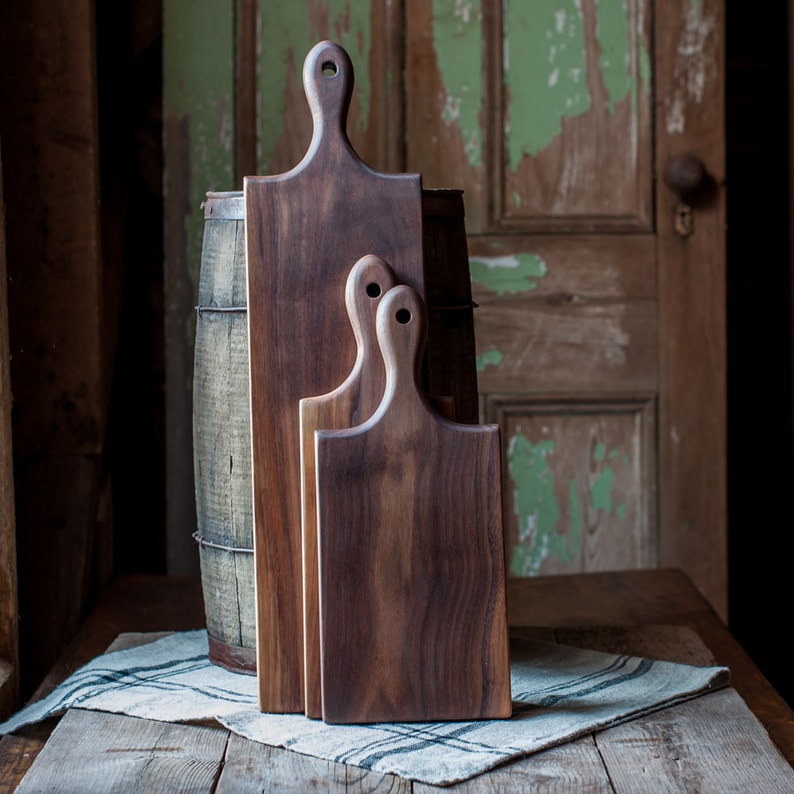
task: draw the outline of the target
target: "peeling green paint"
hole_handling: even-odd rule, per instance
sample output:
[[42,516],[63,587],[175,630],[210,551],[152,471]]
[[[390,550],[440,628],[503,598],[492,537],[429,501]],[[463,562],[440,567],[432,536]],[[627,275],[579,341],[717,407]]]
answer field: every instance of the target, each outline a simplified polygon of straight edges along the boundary
[[547,268],[544,260],[534,254],[526,253],[493,257],[479,257],[471,258],[469,263],[471,278],[497,294],[528,292],[537,288],[537,280],[547,275]]
[[257,79],[260,93],[258,119],[257,162],[261,173],[270,173],[275,146],[284,132],[285,104],[285,87],[290,69],[298,85],[302,85],[302,70],[305,57],[311,48],[321,40],[332,39],[345,48],[353,64],[355,76],[354,97],[361,109],[358,126],[365,129],[368,122],[371,97],[371,81],[369,71],[369,54],[371,46],[371,3],[346,0],[320,0],[314,4],[310,15],[308,2],[304,0],[287,3],[260,3],[260,32],[257,57]]
[[509,104],[509,125],[506,131],[509,168],[515,172],[524,154],[534,156],[548,145],[561,130],[562,118],[584,114],[590,107],[591,99],[586,80],[585,40],[578,0],[535,0],[531,3],[505,0],[504,80]]
[[614,484],[614,472],[610,466],[606,466],[598,475],[590,490],[591,504],[592,510],[604,510],[609,515],[612,510],[612,491]]
[[555,479],[548,459],[555,451],[555,442],[549,438],[534,444],[520,432],[511,438],[507,452],[508,470],[514,486],[514,511],[518,521],[518,542],[511,551],[510,569],[513,574],[519,576],[537,575],[544,560],[550,558],[569,563],[579,552],[580,512],[574,481],[569,483],[569,503],[572,533],[568,536],[560,533],[559,528],[562,516],[558,500],[555,494]]
[[614,107],[634,90],[636,82],[630,71],[630,56],[629,45],[631,41],[628,16],[625,0],[599,0],[597,7],[597,16],[596,35],[600,49],[599,66],[607,94],[607,106],[610,113],[614,112]]
[[[234,185],[234,16],[231,7],[219,9],[217,4],[208,0],[166,0],[163,6],[164,41],[163,46],[163,104],[167,134],[179,137],[167,143],[174,160],[169,167],[174,173],[167,176],[178,180],[187,209],[184,219],[185,257],[186,270],[195,296],[198,287],[204,220],[200,206],[208,190],[232,190]],[[191,335],[194,324],[186,323],[187,333]]]
[[569,482],[569,510],[571,530],[571,535],[570,546],[578,557],[580,545],[581,525],[581,518],[582,512],[575,478],[571,478]]
[[[590,487],[590,506],[593,511],[601,510],[605,511],[607,515],[611,515],[613,511],[613,494],[615,482],[615,473],[612,465],[607,464],[600,466],[597,474]],[[593,449],[592,456],[593,461],[598,464],[603,464],[607,461],[616,462],[620,456],[620,463],[629,464],[629,457],[626,453],[621,456],[617,448],[611,448],[607,453],[607,445],[598,440]],[[626,509],[626,502],[621,502],[616,509],[616,514],[619,520],[624,520]]]
[[308,9],[305,2],[277,3],[260,4],[260,25],[257,43],[257,85],[259,93],[257,113],[257,170],[261,173],[272,173],[272,163],[273,153],[277,142],[283,134],[286,107],[285,89],[290,69],[300,82],[304,57],[315,42],[311,36]]
[[476,357],[476,371],[481,374],[488,366],[492,366],[496,367],[500,366],[505,356],[497,349],[491,349],[481,354]]
[[463,140],[465,154],[470,165],[476,168],[482,164],[482,137],[479,120],[482,103],[482,33],[480,5],[473,0],[433,0],[433,42],[440,73],[445,92],[442,119],[446,125],[457,124]]
[[[580,0],[535,0],[531,3],[505,0],[505,88],[509,103],[506,136],[509,169],[516,171],[524,155],[536,156],[561,132],[563,119],[579,116],[590,110],[592,102],[587,80],[587,53]],[[631,29],[632,15],[628,12],[626,0],[600,0],[596,5],[596,37],[599,51],[598,69],[606,91],[606,107],[611,114],[617,105],[631,95],[633,113],[638,111],[638,77],[633,70],[631,47],[635,39]],[[638,69],[643,90],[648,94],[651,78],[651,64],[647,48],[640,44]]]
[[651,61],[649,53],[644,44],[641,44],[639,56],[640,60],[639,63],[640,75],[643,91],[646,95],[650,93],[651,73]]

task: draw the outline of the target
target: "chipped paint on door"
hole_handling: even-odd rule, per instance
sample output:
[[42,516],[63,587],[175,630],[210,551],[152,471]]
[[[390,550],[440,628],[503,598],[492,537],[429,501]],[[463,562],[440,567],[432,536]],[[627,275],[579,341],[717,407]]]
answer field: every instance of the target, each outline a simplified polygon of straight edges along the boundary
[[480,3],[473,0],[433,0],[433,42],[439,69],[445,92],[442,105],[442,120],[447,125],[458,124],[464,145],[464,152],[470,166],[474,169],[482,164],[482,136],[480,126],[480,117],[482,102],[482,21]]
[[[172,139],[168,141],[169,152],[180,152],[182,161],[167,163],[166,183],[184,204],[185,273],[189,279],[192,295],[197,294],[204,220],[200,207],[208,190],[224,191],[234,189],[234,64],[232,56],[235,30],[231,8],[218,8],[217,3],[205,1],[168,0],[163,7],[164,40],[163,97],[166,135]],[[192,318],[187,318],[185,333],[188,344],[192,347],[193,327]]]
[[603,511],[607,517],[614,514],[620,521],[624,520],[626,511],[626,502],[622,501],[613,508],[613,495],[615,488],[616,477],[614,467],[618,463],[625,466],[630,466],[630,459],[627,454],[619,455],[618,449],[612,448],[607,455],[607,446],[599,440],[594,447],[592,458],[596,474],[590,487],[590,506],[593,511]]
[[[625,0],[601,0],[597,5],[596,37],[599,47],[599,66],[607,95],[607,106],[610,113],[614,112],[614,107],[628,96],[632,97],[633,107],[636,111],[637,92],[639,88],[631,62],[632,52],[630,45],[632,38],[630,27],[631,22]],[[650,87],[650,59],[647,49],[640,43],[639,52],[639,73],[643,90],[647,93]],[[638,29],[642,30],[642,4],[638,6]]]
[[[506,124],[507,156],[509,169],[515,173],[525,155],[533,157],[543,150],[561,132],[564,119],[583,115],[591,109],[593,101],[592,80],[601,80],[605,90],[605,105],[611,115],[619,103],[631,96],[633,112],[637,110],[638,73],[644,91],[648,92],[650,81],[650,59],[646,48],[640,45],[638,66],[634,64],[632,23],[642,30],[641,3],[630,9],[626,0],[602,0],[594,5],[595,39],[586,36],[587,16],[580,0],[535,0],[531,3],[505,0],[503,69],[508,111]],[[588,68],[595,68],[598,74],[588,75]]]
[[561,118],[581,115],[590,107],[591,97],[586,81],[585,40],[581,14],[576,0],[538,0],[530,4],[506,0],[505,18],[504,63],[505,86],[509,103],[509,125],[507,130],[509,167],[514,172],[525,154],[532,156],[538,153],[561,131]]
[[528,576],[652,566],[659,560],[652,514],[647,513],[649,493],[642,486],[653,481],[653,461],[649,444],[653,444],[654,403],[646,400],[610,403],[607,397],[573,402],[554,398],[523,401],[508,395],[484,398],[485,418],[499,421],[505,441],[505,519],[507,562],[511,576]]
[[691,103],[702,104],[706,91],[706,84],[709,77],[717,77],[717,65],[711,56],[713,49],[710,39],[717,31],[716,19],[712,16],[704,14],[701,0],[690,0],[685,12],[683,29],[678,43],[674,71],[674,84],[672,94],[668,99],[665,117],[665,126],[668,135],[680,135],[684,133],[687,106]]
[[469,262],[471,277],[472,281],[480,283],[489,290],[497,294],[529,292],[537,288],[538,280],[546,276],[548,272],[545,260],[534,254],[521,252],[512,255],[472,257]]
[[263,173],[268,173],[277,143],[284,133],[285,127],[287,91],[273,90],[275,86],[301,85],[303,64],[306,54],[319,41],[331,38],[345,48],[353,64],[355,76],[354,97],[361,111],[357,116],[357,127],[365,129],[368,122],[371,93],[371,83],[368,62],[371,45],[371,2],[352,2],[348,0],[298,0],[288,3],[260,3],[258,48],[257,57],[257,81],[259,88],[259,125],[257,147],[257,160]]
[[581,513],[574,482],[569,483],[568,534],[562,531],[561,522],[563,517],[555,490],[555,478],[552,459],[555,451],[555,442],[550,438],[534,443],[519,431],[510,439],[506,455],[509,475],[513,485],[513,510],[518,520],[518,535],[517,542],[510,551],[509,568],[514,576],[532,576],[538,574],[544,561],[549,558],[562,562],[569,562],[579,556]]
[[500,366],[505,356],[499,350],[492,348],[476,356],[476,369],[478,374],[482,374],[488,366],[496,367]]

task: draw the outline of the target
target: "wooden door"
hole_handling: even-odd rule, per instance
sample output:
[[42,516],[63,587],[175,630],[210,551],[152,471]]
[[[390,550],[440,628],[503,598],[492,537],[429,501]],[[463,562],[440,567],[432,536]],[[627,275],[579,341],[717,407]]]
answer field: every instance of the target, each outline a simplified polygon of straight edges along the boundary
[[[236,70],[234,101],[219,89],[216,123],[189,129],[234,130],[212,149],[235,164],[236,175],[282,173],[296,164],[306,150],[312,126],[299,77],[304,56],[318,39],[333,38],[349,51],[357,77],[347,129],[360,157],[379,170],[422,172],[425,187],[464,188],[474,293],[482,416],[504,428],[507,561],[512,576],[671,565],[685,569],[722,615],[726,615],[724,249],[723,5],[715,0],[553,0],[406,0],[402,2],[309,0],[287,4],[242,0],[238,7],[235,57],[216,56],[211,67],[218,86]],[[675,229],[679,200],[662,179],[668,162],[689,152],[702,160],[707,176],[693,205],[691,233],[683,237]],[[217,167],[205,179],[198,162],[189,184],[231,190]],[[183,71],[171,69],[173,85],[189,82],[196,68],[185,58]],[[195,111],[210,108],[205,80]],[[194,116],[173,116],[184,127]]]
[[[724,377],[724,265],[722,4],[689,0],[654,5],[650,0],[433,2],[407,0],[406,73],[406,168],[422,172],[425,186],[463,185],[474,290],[479,382],[483,419],[501,424],[506,461],[505,506],[507,561],[512,576],[675,565],[686,569],[722,614],[726,612]],[[707,169],[684,236],[674,229],[680,199],[664,182],[663,173],[672,159],[694,153]]]

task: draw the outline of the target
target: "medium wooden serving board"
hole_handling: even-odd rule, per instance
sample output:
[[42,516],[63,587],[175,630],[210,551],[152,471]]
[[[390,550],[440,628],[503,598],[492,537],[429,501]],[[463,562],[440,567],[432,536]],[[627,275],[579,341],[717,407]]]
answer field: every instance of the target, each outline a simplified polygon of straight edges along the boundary
[[314,121],[313,139],[305,158],[289,173],[244,179],[246,213],[254,538],[257,612],[257,659],[260,706],[265,712],[303,711],[303,639],[302,618],[299,399],[333,390],[351,372],[357,349],[344,306],[345,280],[355,262],[365,254],[378,254],[391,264],[400,280],[423,293],[421,176],[377,173],[362,162],[351,147],[345,129],[354,75],[347,52],[332,42],[321,42],[310,51],[304,63],[304,85]]
[[351,271],[347,281],[345,297],[349,318],[357,343],[357,357],[352,370],[346,380],[327,395],[305,398],[300,402],[301,471],[303,562],[305,701],[305,714],[315,719],[322,716],[320,659],[317,522],[316,517],[316,484],[314,434],[317,429],[343,429],[358,425],[370,418],[381,401],[385,385],[385,369],[375,333],[376,314],[380,299],[397,283],[393,271],[385,261],[373,255],[367,255],[357,262]]
[[386,293],[377,312],[377,333],[386,368],[386,392],[376,412],[366,423],[352,429],[319,431],[315,433],[319,551],[322,712],[324,721],[336,723],[494,718],[510,716],[511,706],[502,527],[500,434],[498,426],[461,425],[437,415],[422,392],[418,370],[424,343],[426,322],[423,303],[414,290],[401,284]]

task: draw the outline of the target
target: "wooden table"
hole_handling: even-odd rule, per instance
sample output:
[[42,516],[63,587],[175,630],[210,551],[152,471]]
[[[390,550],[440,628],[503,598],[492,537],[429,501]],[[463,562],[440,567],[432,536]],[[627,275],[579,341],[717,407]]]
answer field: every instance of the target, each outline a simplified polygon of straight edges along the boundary
[[[775,692],[684,574],[673,570],[546,577],[509,582],[510,624],[539,637],[566,643],[692,663],[721,663],[731,667],[733,687],[526,758],[451,789],[438,789],[352,767],[347,767],[247,741],[215,725],[172,725],[122,716],[74,710],[0,740],[0,792],[66,791],[93,792],[161,791],[234,792],[281,790],[370,791],[406,792],[508,790],[605,791],[794,791],[794,713]],[[122,632],[196,629],[204,625],[199,581],[136,575],[116,581],[36,695],[44,695],[75,668],[99,654]]]

